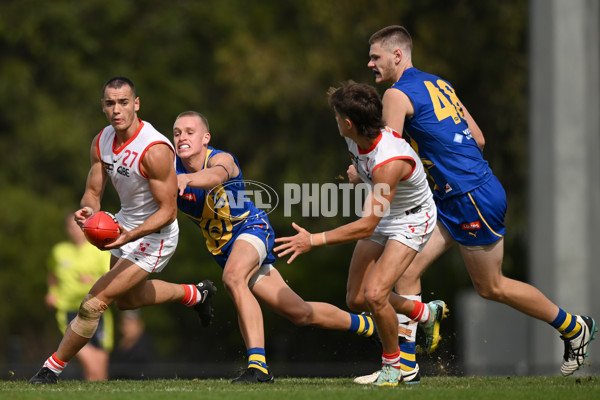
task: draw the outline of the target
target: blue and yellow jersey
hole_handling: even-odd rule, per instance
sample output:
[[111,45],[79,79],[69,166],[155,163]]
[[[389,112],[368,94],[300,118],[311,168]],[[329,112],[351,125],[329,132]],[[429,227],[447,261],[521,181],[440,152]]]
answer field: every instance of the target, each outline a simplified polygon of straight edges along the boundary
[[465,193],[483,184],[492,176],[492,172],[475,140],[472,136],[455,92],[450,83],[436,76],[421,71],[415,68],[408,68],[392,87],[401,91],[409,97],[414,106],[414,117],[405,120],[404,130],[407,138],[421,159],[427,173],[434,186],[434,195],[441,199]]
[[[245,186],[240,166],[236,158],[232,156],[240,171],[238,175],[219,185],[209,190],[187,187],[182,196],[178,196],[177,203],[179,209],[202,230],[206,243],[207,248],[220,266],[224,267],[233,244],[238,235],[242,233],[249,233],[259,237],[265,242],[268,255],[262,264],[271,264],[275,262],[275,257],[271,254],[274,238],[274,233],[269,223],[265,212],[257,208],[244,192]],[[209,146],[203,168],[207,168],[210,158],[222,152]],[[176,156],[176,171],[178,175],[188,173],[182,163],[180,158]]]

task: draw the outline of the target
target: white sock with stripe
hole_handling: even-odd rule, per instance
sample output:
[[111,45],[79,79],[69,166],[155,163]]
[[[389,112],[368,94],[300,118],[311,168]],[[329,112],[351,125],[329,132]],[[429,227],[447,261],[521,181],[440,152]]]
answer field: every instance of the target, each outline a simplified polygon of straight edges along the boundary
[[185,294],[183,298],[180,302],[187,306],[193,306],[199,303],[202,299],[201,294],[195,285],[191,284],[182,284],[185,290]]
[[66,366],[67,366],[68,362],[64,362],[58,359],[56,352],[50,356],[46,361],[43,366],[49,368],[56,376],[60,375]]

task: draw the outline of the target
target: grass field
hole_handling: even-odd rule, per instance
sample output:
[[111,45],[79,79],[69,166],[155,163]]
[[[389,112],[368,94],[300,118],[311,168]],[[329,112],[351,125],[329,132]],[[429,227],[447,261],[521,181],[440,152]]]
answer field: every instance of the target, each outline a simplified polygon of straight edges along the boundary
[[426,400],[441,399],[447,400],[460,399],[497,400],[501,399],[514,400],[556,399],[567,400],[585,400],[600,399],[600,376],[582,377],[441,377],[423,378],[419,385],[401,385],[395,388],[381,388],[354,384],[350,378],[278,378],[273,385],[231,385],[228,380],[179,380],[114,381],[102,382],[60,381],[57,385],[33,386],[25,380],[0,381],[0,399],[6,400],[21,399],[44,400],[76,398],[98,400],[208,399],[252,399],[270,400],[325,399],[329,400],[356,399],[376,400],[389,398]]

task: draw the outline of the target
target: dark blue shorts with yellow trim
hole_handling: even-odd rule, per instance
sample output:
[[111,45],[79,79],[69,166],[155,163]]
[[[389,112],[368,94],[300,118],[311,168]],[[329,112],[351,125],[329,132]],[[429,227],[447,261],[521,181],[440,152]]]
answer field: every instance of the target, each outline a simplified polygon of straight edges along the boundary
[[504,236],[505,232],[504,218],[506,213],[507,205],[505,190],[496,177],[492,176],[488,181],[479,187],[467,193],[442,200],[436,199],[436,204],[438,208],[438,219],[448,230],[451,235],[458,243],[468,246],[475,246],[492,244]]
[[240,234],[250,234],[260,239],[265,245],[267,253],[262,265],[273,264],[275,263],[276,259],[272,252],[274,245],[274,241],[275,235],[274,231],[266,217],[260,217],[246,220],[241,227],[237,228],[232,240],[221,249],[222,253],[217,255],[213,254],[213,257],[220,267],[224,269],[229,256],[232,249],[232,245]]

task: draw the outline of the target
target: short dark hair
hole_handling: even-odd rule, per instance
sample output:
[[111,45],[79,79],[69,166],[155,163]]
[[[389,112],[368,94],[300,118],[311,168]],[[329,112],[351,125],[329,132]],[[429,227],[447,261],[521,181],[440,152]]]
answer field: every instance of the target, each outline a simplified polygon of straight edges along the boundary
[[410,51],[412,51],[412,39],[410,34],[407,29],[402,26],[398,25],[391,25],[393,26],[388,26],[376,32],[371,36],[369,40],[369,44],[371,45],[380,41],[382,46],[385,46],[389,44],[401,47],[405,47]]
[[103,88],[102,97],[104,97],[105,92],[106,88],[118,89],[125,85],[129,86],[131,88],[134,99],[136,96],[136,91],[134,83],[128,78],[122,76],[118,76],[110,79],[104,84]]
[[336,88],[330,88],[328,92],[329,98],[329,105],[340,114],[350,119],[356,127],[359,134],[370,138],[374,138],[378,136],[381,129],[385,127],[382,114],[383,107],[381,99],[376,89],[372,86],[351,81],[343,82],[342,87]]
[[199,118],[205,125],[208,132],[210,132],[209,123],[206,117],[202,114],[198,112],[194,111],[184,111],[177,116],[176,119],[177,120],[182,117],[191,116],[193,116]]

